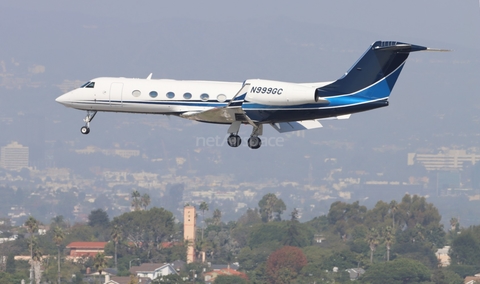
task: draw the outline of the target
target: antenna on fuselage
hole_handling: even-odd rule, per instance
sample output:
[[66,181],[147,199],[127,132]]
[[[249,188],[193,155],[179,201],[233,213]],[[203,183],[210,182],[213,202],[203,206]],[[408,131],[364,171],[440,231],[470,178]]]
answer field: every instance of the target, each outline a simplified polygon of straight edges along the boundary
[[150,73],[147,77],[147,78],[145,79],[150,80],[153,74],[154,73]]

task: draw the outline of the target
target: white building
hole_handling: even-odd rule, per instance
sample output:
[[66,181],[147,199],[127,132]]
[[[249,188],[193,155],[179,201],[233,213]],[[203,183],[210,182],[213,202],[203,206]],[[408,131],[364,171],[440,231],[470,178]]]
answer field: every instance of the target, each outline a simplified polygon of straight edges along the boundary
[[171,264],[166,263],[160,264],[162,263],[144,263],[139,266],[132,266],[130,270],[131,273],[138,277],[146,277],[151,279],[155,279],[159,277],[166,276],[172,274],[178,274]]
[[0,157],[0,167],[10,170],[17,170],[26,167],[28,167],[29,163],[29,148],[22,145],[16,142],[12,142],[12,143],[6,146],[1,148]]

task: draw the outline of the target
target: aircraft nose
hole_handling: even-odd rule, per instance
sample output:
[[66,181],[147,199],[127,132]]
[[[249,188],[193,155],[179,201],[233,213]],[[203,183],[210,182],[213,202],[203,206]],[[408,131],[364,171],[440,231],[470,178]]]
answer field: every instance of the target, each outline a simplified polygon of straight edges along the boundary
[[68,96],[68,92],[67,94],[64,94],[56,98],[55,101],[63,105],[67,106],[69,102]]
[[65,102],[65,98],[64,95],[62,95],[58,97],[54,100],[57,102],[63,104],[61,103]]

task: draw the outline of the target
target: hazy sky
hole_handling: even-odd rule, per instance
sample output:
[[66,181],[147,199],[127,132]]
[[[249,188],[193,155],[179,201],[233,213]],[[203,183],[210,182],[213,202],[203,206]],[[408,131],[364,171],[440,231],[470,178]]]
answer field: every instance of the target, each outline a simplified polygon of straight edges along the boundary
[[[428,42],[433,41],[449,43],[453,42],[473,47],[479,45],[480,29],[480,12],[478,0],[415,0],[393,1],[378,0],[298,1],[279,0],[275,1],[143,1],[136,2],[126,1],[59,1],[4,1],[0,6],[10,7],[21,15],[23,9],[39,12],[54,11],[75,13],[105,18],[119,18],[133,22],[149,22],[169,18],[182,18],[208,20],[213,22],[232,21],[249,21],[253,19],[264,19],[268,20],[286,17],[299,21],[371,32],[386,38],[405,40],[416,39],[424,39]],[[60,24],[70,19],[66,17],[46,19]],[[27,19],[19,19],[20,26]]]
[[[364,134],[364,130],[380,128],[387,133],[392,130],[398,131],[398,136],[409,137],[414,130],[421,134],[426,128],[448,131],[456,131],[460,122],[470,119],[466,114],[479,111],[480,105],[477,98],[480,88],[478,84],[480,41],[480,8],[477,0],[412,0],[396,1],[374,0],[301,1],[139,1],[4,1],[0,2],[0,59],[6,62],[7,71],[17,68],[16,72],[32,70],[38,65],[45,66],[45,73],[29,75],[51,88],[67,80],[83,81],[102,76],[146,77],[152,71],[155,78],[220,80],[237,81],[258,78],[297,82],[328,81],[337,79],[352,65],[371,43],[377,40],[393,40],[439,48],[454,49],[452,53],[418,53],[412,54],[392,94],[391,105],[387,108],[353,116],[349,121],[337,121],[325,124],[345,129],[354,143],[369,143],[369,136]],[[95,130],[86,137],[78,138],[78,131],[83,113],[56,104],[53,99],[62,93],[57,88],[54,93],[36,95],[45,108],[37,111],[58,115],[58,119],[76,121],[64,139],[83,139],[95,144]],[[102,114],[96,118],[93,128],[101,126],[101,120],[111,118],[113,122],[121,115],[115,114]],[[212,133],[225,134],[225,127],[204,125],[197,129],[212,129]],[[311,132],[319,139],[335,136],[326,129]],[[251,128],[243,127],[247,134]]]

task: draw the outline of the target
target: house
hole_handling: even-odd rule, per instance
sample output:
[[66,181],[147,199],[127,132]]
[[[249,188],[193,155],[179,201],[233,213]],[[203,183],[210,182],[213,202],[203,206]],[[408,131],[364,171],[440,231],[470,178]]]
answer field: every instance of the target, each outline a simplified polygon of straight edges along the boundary
[[212,271],[205,273],[204,274],[204,279],[206,284],[212,284],[218,276],[222,275],[233,276],[238,276],[246,280],[248,280],[248,276],[244,273],[235,270],[230,268],[224,268],[226,269],[221,269]]
[[[106,275],[104,284],[130,284],[133,276],[119,277],[113,277],[107,276]],[[140,284],[148,284],[152,282],[152,281],[150,278],[146,277],[140,277],[142,278],[138,278]]]
[[235,262],[231,264],[214,264],[208,263],[208,267],[215,271],[219,270],[226,269],[238,270],[240,266],[238,262]]
[[450,246],[445,246],[445,247],[437,249],[437,251],[435,254],[439,262],[442,267],[446,267],[450,265],[450,256],[447,254],[449,254]]
[[104,253],[104,249],[107,242],[72,242],[66,246],[66,248],[71,250],[70,251],[69,257],[93,257],[98,253]]
[[480,274],[476,274],[475,276],[469,276],[465,277],[464,282],[464,284],[480,284]]
[[186,269],[186,262],[185,262],[181,260],[177,260],[173,262],[172,261],[171,265],[177,272],[177,273]]
[[172,274],[178,274],[176,270],[171,264],[165,263],[161,264],[157,263],[144,263],[139,266],[132,266],[130,269],[130,273],[136,276],[141,277],[147,277],[153,280],[160,276],[164,276]]
[[365,273],[365,270],[361,268],[352,268],[350,269],[346,269],[350,276],[350,280],[356,280],[362,275]]

